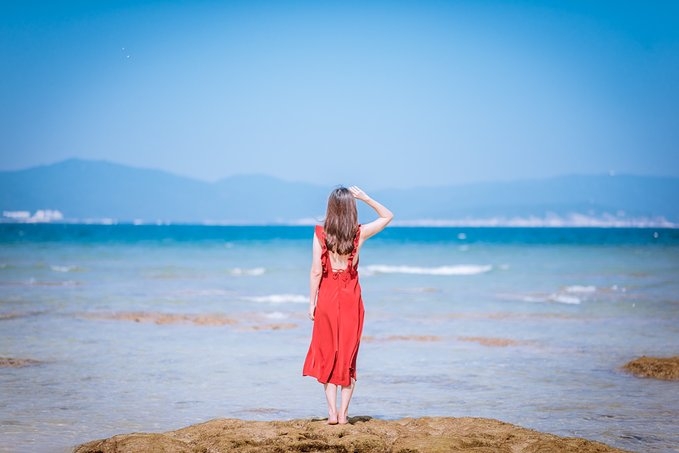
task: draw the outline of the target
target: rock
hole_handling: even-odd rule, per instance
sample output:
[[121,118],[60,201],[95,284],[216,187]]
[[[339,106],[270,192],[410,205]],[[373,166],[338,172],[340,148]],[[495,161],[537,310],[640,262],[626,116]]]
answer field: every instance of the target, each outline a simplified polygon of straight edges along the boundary
[[463,336],[458,338],[459,340],[469,342],[475,342],[484,346],[493,347],[499,347],[515,346],[523,344],[520,341],[511,339],[503,338],[479,337],[471,337]]
[[275,330],[283,330],[294,329],[298,327],[298,325],[294,323],[266,323],[262,324],[257,324],[243,327],[238,330],[243,331],[252,331]]
[[0,368],[18,368],[35,365],[41,364],[42,362],[37,360],[25,358],[0,357]]
[[629,362],[623,366],[623,369],[639,377],[660,379],[663,380],[679,380],[679,356],[664,358],[642,356]]
[[124,321],[130,321],[140,323],[154,323],[159,325],[176,324],[192,324],[202,326],[213,326],[236,325],[238,321],[230,317],[219,314],[210,314],[206,315],[190,314],[163,313],[159,312],[118,312],[108,313],[102,312],[100,313],[86,313],[81,316],[90,319],[111,320]]
[[440,341],[443,339],[439,336],[433,335],[392,335],[384,337],[379,337],[369,336],[363,335],[360,341],[371,342],[380,342],[403,341],[426,342],[433,342]]
[[141,323],[152,323],[159,325],[188,324],[198,326],[218,327],[225,326],[235,326],[240,331],[252,331],[285,330],[298,328],[298,324],[287,322],[278,322],[276,323],[266,322],[266,318],[259,314],[242,314],[239,320],[235,318],[216,313],[212,314],[196,314],[133,311],[129,312],[98,312],[84,313],[79,316],[85,319],[97,320],[123,321]]
[[491,419],[438,417],[408,418],[397,420],[380,420],[364,416],[350,418],[347,425],[328,425],[322,419],[301,419],[286,421],[247,421],[235,419],[218,419],[161,434],[133,433],[90,442],[77,446],[73,453],[118,453],[148,451],[161,452],[234,452],[238,453],[271,452],[311,452],[364,453],[382,452],[386,453],[445,452],[540,452],[551,451],[579,453],[608,452],[619,452],[623,451],[598,442],[543,433]]

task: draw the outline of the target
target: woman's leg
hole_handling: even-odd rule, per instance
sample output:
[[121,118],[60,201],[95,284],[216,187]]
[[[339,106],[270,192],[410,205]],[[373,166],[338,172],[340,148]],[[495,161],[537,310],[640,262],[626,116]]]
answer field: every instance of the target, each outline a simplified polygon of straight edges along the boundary
[[349,405],[355,386],[355,380],[351,378],[351,382],[350,386],[343,386],[341,389],[341,403],[340,410],[338,414],[338,421],[340,424],[344,424],[348,422],[348,409]]
[[335,424],[338,422],[337,411],[337,405],[336,407],[337,399],[337,384],[325,383],[324,386],[325,393],[328,406],[328,413],[329,415],[328,420],[328,424]]

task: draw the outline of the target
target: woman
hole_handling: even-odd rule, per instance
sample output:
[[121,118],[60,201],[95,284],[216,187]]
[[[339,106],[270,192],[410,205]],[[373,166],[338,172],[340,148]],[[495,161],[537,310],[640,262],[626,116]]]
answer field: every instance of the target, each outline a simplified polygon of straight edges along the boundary
[[[315,227],[310,278],[310,293],[309,318],[314,322],[310,347],[303,368],[303,376],[313,376],[324,385],[328,408],[328,424],[345,424],[348,420],[348,409],[355,385],[356,375],[356,360],[362,332],[364,311],[357,271],[359,251],[366,240],[383,230],[393,218],[392,212],[357,187],[353,186],[349,188],[340,187],[332,191],[329,197],[324,225]],[[374,209],[378,216],[377,220],[359,226],[355,199],[359,199]],[[337,411],[337,386],[341,387],[341,406]]]

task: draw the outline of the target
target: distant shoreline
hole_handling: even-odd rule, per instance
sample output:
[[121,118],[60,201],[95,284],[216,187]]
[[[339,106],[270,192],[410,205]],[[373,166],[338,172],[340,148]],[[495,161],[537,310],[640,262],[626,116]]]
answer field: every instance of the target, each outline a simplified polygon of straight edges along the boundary
[[[235,224],[280,224],[303,225],[317,223],[323,216],[330,187],[284,180],[264,175],[244,175],[231,177],[210,183],[193,180],[158,170],[144,170],[109,162],[71,159],[50,165],[11,172],[0,172],[0,187],[4,196],[0,199],[0,221],[94,223],[190,223],[228,225]],[[557,176],[541,179],[524,179],[518,180],[385,189],[366,188],[395,213],[394,224],[421,226],[480,226],[565,227],[585,226],[600,227],[679,227],[679,209],[675,199],[679,189],[679,178],[615,174]],[[372,214],[359,205],[359,219]]]

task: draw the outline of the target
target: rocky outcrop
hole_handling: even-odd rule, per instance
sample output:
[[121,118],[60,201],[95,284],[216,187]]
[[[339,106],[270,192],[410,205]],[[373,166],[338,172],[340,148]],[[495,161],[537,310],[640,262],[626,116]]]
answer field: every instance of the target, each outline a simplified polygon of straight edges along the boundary
[[623,366],[623,369],[639,377],[660,379],[665,380],[679,381],[679,356],[664,358],[642,356],[629,362]]
[[369,417],[351,417],[346,425],[327,425],[324,420],[301,419],[286,421],[247,421],[235,419],[218,419],[165,433],[138,433],[119,435],[107,439],[93,441],[76,447],[75,453],[118,453],[148,451],[169,452],[234,452],[238,453],[271,452],[310,452],[365,453],[382,452],[386,453],[445,452],[542,452],[551,451],[580,453],[607,452],[618,452],[622,451],[598,442],[543,433],[491,419],[438,417],[408,418],[397,420],[380,420]]
[[25,358],[0,357],[0,368],[19,368],[24,367],[41,364],[42,362],[37,360]]

